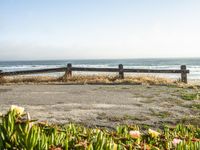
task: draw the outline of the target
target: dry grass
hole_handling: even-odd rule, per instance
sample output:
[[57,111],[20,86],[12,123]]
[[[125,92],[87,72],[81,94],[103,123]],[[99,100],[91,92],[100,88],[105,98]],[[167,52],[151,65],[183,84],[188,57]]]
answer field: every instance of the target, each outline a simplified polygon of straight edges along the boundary
[[112,76],[100,75],[102,76],[94,75],[96,76],[88,75],[86,76],[82,75],[78,75],[67,79],[63,78],[64,83],[65,82],[74,83],[86,83],[90,84],[101,83],[107,83],[126,84],[153,84],[158,85],[163,84],[168,85],[175,84],[176,82],[172,80],[164,78],[157,77],[151,76],[128,76],[123,79],[120,79],[116,76]]
[[0,78],[0,83],[3,84],[14,83],[12,84],[19,83],[55,83],[59,82],[60,83],[79,84],[141,84],[160,85],[177,85],[178,83],[179,82],[170,79],[152,76],[146,76],[142,75],[136,76],[126,76],[125,79],[120,79],[116,76],[100,75],[75,75],[67,79],[65,76],[61,77],[45,76],[18,76],[6,77]]
[[3,83],[7,82],[6,81],[6,79],[5,78],[0,76],[0,84]]
[[0,78],[0,82],[1,84],[12,83],[39,83],[48,82],[46,83],[51,82],[58,82],[60,79],[56,77],[46,76],[14,76],[10,77],[4,77]]
[[52,83],[50,84],[57,83],[77,84],[138,84],[157,85],[165,85],[184,88],[194,88],[192,89],[199,87],[192,84],[184,84],[177,80],[171,80],[173,79],[159,77],[147,75],[143,75],[127,76],[126,75],[124,79],[119,79],[118,76],[114,75],[74,75],[71,77],[66,77],[65,75],[61,77],[49,76],[16,76],[4,77],[0,77],[0,84],[25,84],[29,83],[33,84],[38,83]]

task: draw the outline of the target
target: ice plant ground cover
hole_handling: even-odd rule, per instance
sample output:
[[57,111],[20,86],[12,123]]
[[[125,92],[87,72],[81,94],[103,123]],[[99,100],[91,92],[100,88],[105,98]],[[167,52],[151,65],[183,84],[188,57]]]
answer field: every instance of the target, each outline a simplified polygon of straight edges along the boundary
[[22,107],[15,106],[11,106],[7,114],[1,116],[0,127],[0,149],[39,150],[66,150],[70,149],[85,150],[123,150],[142,149],[146,150],[153,149],[157,150],[160,149],[169,149],[186,150],[184,149],[199,150],[200,148],[200,128],[188,125],[189,126],[178,125],[175,127],[165,127],[161,130],[157,131],[152,129],[149,129],[145,131],[141,130],[138,126],[134,125],[125,125],[116,127],[116,130],[112,131],[107,129],[93,128],[87,128],[83,126],[75,124],[57,125],[50,125],[46,123],[39,123],[34,121],[30,119],[30,115],[27,113],[25,113]]

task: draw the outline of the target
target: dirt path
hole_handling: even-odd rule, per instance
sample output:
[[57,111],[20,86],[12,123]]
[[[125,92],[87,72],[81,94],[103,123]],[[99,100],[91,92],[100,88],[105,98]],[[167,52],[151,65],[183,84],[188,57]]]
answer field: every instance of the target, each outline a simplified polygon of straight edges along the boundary
[[[197,91],[190,89],[184,89],[171,87],[161,86],[135,85],[5,85],[0,87],[0,112],[6,112],[12,104],[23,106],[30,113],[32,117],[41,121],[47,120],[51,122],[60,122],[58,123],[75,122],[82,123],[86,125],[92,125],[112,127],[118,124],[130,123],[154,125],[159,126],[166,123],[173,124],[179,122],[196,124],[200,124],[200,102],[199,100],[191,100],[191,101],[182,99],[183,93],[194,93]],[[192,107],[194,106],[199,106],[199,107]]]

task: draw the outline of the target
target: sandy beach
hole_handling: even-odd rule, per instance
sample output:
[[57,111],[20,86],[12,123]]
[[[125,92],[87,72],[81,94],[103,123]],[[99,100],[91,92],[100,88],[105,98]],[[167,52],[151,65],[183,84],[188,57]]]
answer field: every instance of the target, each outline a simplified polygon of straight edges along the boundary
[[199,125],[200,120],[199,116],[200,112],[198,107],[194,107],[200,105],[199,100],[187,100],[183,99],[183,93],[194,93],[198,91],[197,89],[187,89],[170,86],[130,85],[61,85],[63,84],[53,85],[36,84],[20,85],[15,84],[11,85],[4,85],[0,86],[0,111],[4,113],[9,109],[10,105],[16,105],[23,106],[31,115],[33,119],[39,119],[39,121],[47,121],[53,123],[66,123],[71,122],[80,123],[89,126],[99,126],[112,128],[119,124],[129,123],[130,124],[144,124],[156,127],[159,127],[164,124],[190,123],[192,124]]

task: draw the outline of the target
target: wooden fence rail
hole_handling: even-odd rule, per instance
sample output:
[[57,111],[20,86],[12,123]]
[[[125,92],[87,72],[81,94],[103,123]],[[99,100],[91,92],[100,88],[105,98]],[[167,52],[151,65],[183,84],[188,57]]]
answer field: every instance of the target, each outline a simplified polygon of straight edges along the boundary
[[181,65],[180,69],[175,70],[171,69],[166,70],[150,69],[125,69],[122,64],[119,64],[118,68],[98,68],[80,67],[72,67],[72,64],[67,64],[67,67],[55,68],[46,69],[30,70],[17,71],[9,72],[2,72],[2,70],[0,70],[0,77],[5,76],[12,76],[21,75],[38,74],[44,73],[61,72],[65,72],[65,74],[67,77],[71,77],[72,75],[72,71],[79,71],[96,72],[118,72],[119,74],[119,78],[122,79],[124,78],[124,73],[170,73],[175,74],[173,73],[179,74],[177,73],[181,74],[181,81],[185,83],[187,83],[187,75],[189,72],[189,70],[187,70],[186,65]]

